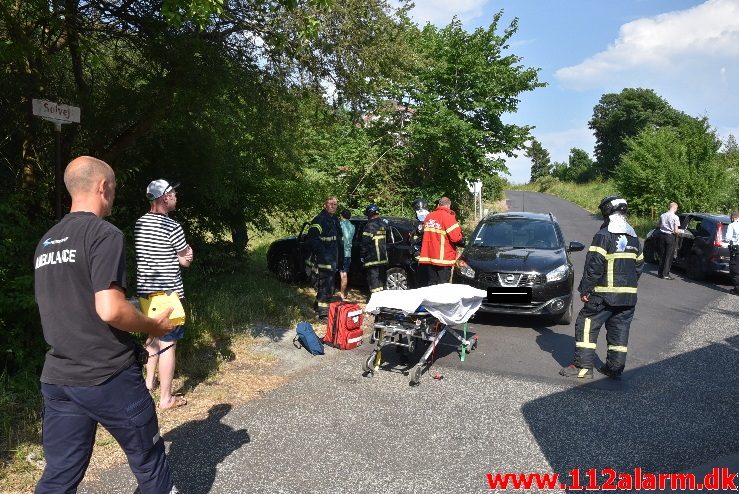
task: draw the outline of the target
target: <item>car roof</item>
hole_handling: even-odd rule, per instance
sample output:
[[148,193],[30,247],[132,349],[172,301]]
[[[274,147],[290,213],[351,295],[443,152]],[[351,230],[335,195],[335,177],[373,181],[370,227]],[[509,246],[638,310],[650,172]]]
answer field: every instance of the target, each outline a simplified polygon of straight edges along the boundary
[[552,213],[515,212],[508,212],[488,213],[481,221],[487,222],[504,220],[505,219],[525,219],[535,221],[558,222]]
[[[385,216],[381,216],[381,218],[387,220],[391,224],[395,226],[404,226],[408,228],[413,228],[416,221],[408,218],[403,217]],[[365,216],[352,216],[349,220],[356,222],[365,222],[369,219]]]
[[723,222],[725,223],[730,221],[730,217],[724,214],[708,213],[696,213],[693,212],[689,213],[681,213],[681,215],[688,216],[694,216],[711,219],[717,222]]

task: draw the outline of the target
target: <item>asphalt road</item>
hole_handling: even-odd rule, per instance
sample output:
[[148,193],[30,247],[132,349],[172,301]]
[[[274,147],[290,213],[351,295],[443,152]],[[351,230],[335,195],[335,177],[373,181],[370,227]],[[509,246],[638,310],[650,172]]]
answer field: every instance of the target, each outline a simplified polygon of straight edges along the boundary
[[[369,351],[368,345],[349,352],[329,351],[323,364],[260,399],[234,409],[227,403],[213,408],[209,416],[164,433],[177,488],[184,493],[308,492],[323,493],[437,493],[496,492],[486,482],[486,473],[555,472],[565,476],[574,469],[608,469],[633,474],[635,467],[651,473],[704,472],[715,466],[727,466],[735,473],[739,467],[739,376],[739,314],[737,298],[710,284],[693,284],[680,277],[671,283],[655,278],[652,267],[642,278],[624,382],[619,383],[599,378],[583,383],[560,378],[555,372],[572,357],[573,328],[540,326],[528,320],[490,316],[471,325],[480,337],[480,347],[463,362],[450,350],[433,365],[444,377],[438,381],[425,374],[419,387],[410,387],[402,365],[378,372],[374,378],[363,377],[359,366]],[[581,209],[551,197],[527,192],[520,200],[510,193],[511,208],[555,212],[568,238],[588,244],[600,222]],[[83,483],[80,493],[132,492],[136,485],[126,465],[110,469],[102,480]],[[580,270],[584,256],[575,254],[573,261]]]
[[[569,326],[553,325],[529,316],[506,316],[478,313],[470,327],[478,336],[479,352],[461,365],[497,372],[505,372],[532,377],[560,379],[557,373],[561,367],[572,362],[574,347],[574,326],[577,313],[582,306],[577,293],[588,246],[603,220],[574,204],[551,195],[525,191],[506,191],[508,210],[544,213],[552,212],[559,222],[568,243],[575,240],[587,245],[585,250],[570,254],[575,269],[574,308],[573,321]],[[646,264],[639,285],[639,301],[631,327],[627,365],[631,372],[624,376],[625,382],[634,377],[640,368],[651,363],[673,344],[678,329],[688,325],[705,311],[721,292],[729,289],[726,279],[712,279],[705,282],[694,282],[686,278],[683,272],[677,270],[672,281],[659,279],[656,275],[656,265]],[[605,328],[598,342],[598,355],[605,359]]]

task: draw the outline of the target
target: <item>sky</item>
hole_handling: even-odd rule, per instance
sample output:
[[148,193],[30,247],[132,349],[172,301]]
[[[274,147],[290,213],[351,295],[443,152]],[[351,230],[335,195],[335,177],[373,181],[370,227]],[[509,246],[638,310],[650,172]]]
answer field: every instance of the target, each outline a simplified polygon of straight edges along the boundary
[[[723,141],[731,133],[739,140],[739,0],[416,0],[411,16],[420,26],[430,22],[439,27],[446,26],[456,14],[467,31],[489,26],[495,13],[502,10],[503,16],[497,30],[500,34],[516,17],[520,26],[509,42],[509,52],[522,57],[522,65],[540,69],[539,80],[548,83],[547,87],[521,94],[518,112],[504,116],[504,123],[535,126],[532,134],[550,154],[552,162],[567,162],[571,147],[583,148],[593,159],[594,138],[588,124],[595,106],[602,95],[636,87],[652,89],[674,108],[696,117],[706,117]],[[505,162],[511,173],[507,178],[513,183],[527,183],[530,178],[530,161],[520,152],[518,157]]]

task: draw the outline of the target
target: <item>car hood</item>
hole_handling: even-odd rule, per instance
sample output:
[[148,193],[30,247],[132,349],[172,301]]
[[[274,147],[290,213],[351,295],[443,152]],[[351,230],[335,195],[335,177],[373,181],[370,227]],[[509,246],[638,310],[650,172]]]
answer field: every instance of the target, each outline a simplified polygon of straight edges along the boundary
[[498,247],[476,246],[466,246],[461,258],[474,269],[478,270],[496,272],[533,272],[546,273],[558,267],[567,262],[565,249],[545,250],[525,248]]

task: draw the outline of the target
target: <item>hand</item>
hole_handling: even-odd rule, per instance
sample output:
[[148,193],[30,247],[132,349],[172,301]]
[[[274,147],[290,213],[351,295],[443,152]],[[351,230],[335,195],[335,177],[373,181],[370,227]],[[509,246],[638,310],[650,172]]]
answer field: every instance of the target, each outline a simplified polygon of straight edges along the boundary
[[581,294],[580,298],[583,303],[587,303],[589,299],[589,294]]
[[157,330],[153,332],[148,333],[153,336],[161,336],[170,332],[174,330],[175,326],[169,318],[175,308],[170,307],[166,309],[161,313],[162,314],[152,319],[156,321]]
[[188,262],[192,262],[194,254],[193,249],[190,247],[188,252],[185,257],[185,258]]

